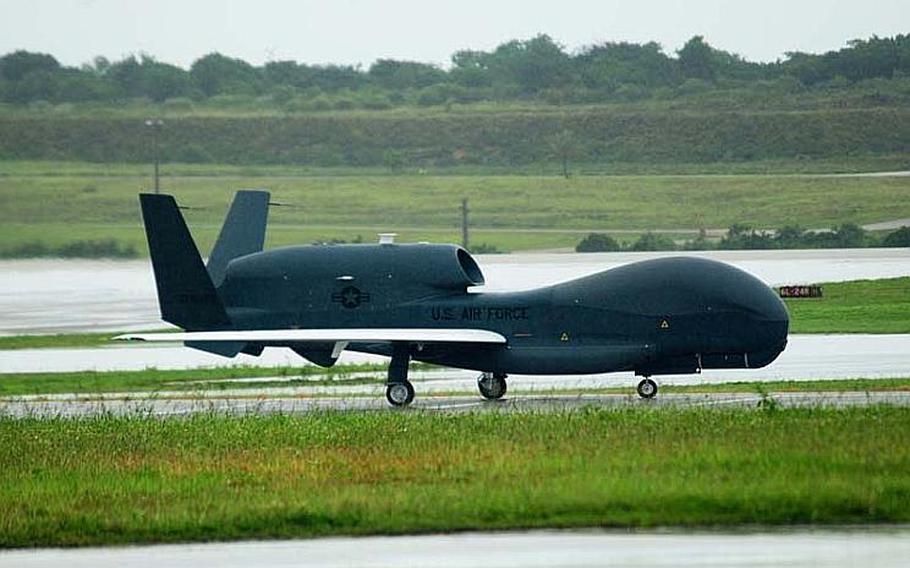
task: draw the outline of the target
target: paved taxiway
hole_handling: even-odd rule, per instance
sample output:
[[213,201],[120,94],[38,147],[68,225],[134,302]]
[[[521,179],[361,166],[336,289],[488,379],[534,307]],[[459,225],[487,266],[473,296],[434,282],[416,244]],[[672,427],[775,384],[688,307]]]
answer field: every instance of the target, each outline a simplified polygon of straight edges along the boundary
[[272,567],[306,566],[323,568],[424,566],[488,568],[497,567],[592,567],[596,566],[683,567],[722,566],[732,568],[774,567],[806,568],[810,567],[843,568],[861,566],[884,568],[905,567],[910,554],[910,528],[899,527],[733,533],[700,532],[692,533],[663,532],[537,531],[522,533],[472,533],[445,535],[316,539],[291,541],[224,543],[77,549],[47,549],[0,552],[0,567],[34,568],[65,565],[69,568],[102,568],[128,566],[139,568],[166,566],[174,568],[209,566],[228,568],[253,566]]
[[[113,395],[101,398],[59,397],[19,397],[0,400],[0,416],[69,417],[100,415],[124,415],[179,416],[210,412],[237,414],[300,413],[324,411],[392,411],[382,395],[370,396],[329,397],[258,396],[254,390],[244,398],[232,398],[215,396],[175,398],[157,395]],[[546,412],[570,410],[586,407],[614,408],[624,406],[655,407],[737,407],[754,408],[766,403],[760,395],[751,393],[704,393],[700,394],[662,394],[652,400],[644,400],[635,395],[605,394],[539,395],[511,395],[499,401],[486,401],[477,396],[418,396],[406,411],[449,412]],[[817,392],[771,393],[767,396],[780,407],[844,406],[861,406],[875,404],[910,406],[910,392]]]

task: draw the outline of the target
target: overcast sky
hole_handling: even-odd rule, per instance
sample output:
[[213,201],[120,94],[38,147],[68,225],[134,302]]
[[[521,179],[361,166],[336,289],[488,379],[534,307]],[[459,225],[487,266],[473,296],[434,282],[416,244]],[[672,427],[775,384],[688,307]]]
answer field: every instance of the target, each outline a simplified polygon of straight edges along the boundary
[[842,47],[848,39],[910,33],[910,0],[662,0],[469,0],[447,1],[417,0],[145,0],[0,0],[0,54],[20,49],[51,53],[67,65],[78,65],[100,54],[114,60],[139,51],[186,68],[196,58],[215,50],[257,64],[270,60],[292,59],[308,63],[369,64],[377,58],[395,58],[447,64],[452,53],[465,48],[488,50],[505,41],[547,33],[570,50],[601,41],[659,42],[671,54],[693,35],[704,35],[710,44],[757,61],[774,61],[788,51],[822,52]]

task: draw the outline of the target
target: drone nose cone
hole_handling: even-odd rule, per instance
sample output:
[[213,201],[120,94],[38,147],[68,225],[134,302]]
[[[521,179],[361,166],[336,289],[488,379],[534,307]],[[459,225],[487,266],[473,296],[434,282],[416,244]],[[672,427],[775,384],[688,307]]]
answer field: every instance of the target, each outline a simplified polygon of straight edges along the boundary
[[786,305],[774,290],[768,286],[763,291],[763,297],[759,309],[759,319],[764,323],[770,335],[778,340],[786,338],[789,326],[789,314]]
[[752,306],[753,334],[749,356],[748,366],[753,368],[765,366],[776,359],[786,346],[789,327],[789,316],[786,306],[773,289],[764,285],[762,289],[754,294],[755,301]]

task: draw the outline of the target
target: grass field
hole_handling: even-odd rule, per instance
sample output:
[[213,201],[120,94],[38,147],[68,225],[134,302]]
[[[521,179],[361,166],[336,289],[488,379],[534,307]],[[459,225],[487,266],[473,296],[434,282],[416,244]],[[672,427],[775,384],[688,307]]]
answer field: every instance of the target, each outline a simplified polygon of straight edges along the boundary
[[[104,332],[102,333],[73,333],[30,335],[0,336],[0,350],[55,348],[77,348],[111,346],[113,337],[119,334],[115,332]],[[166,330],[156,330],[161,333]]]
[[543,527],[622,527],[893,523],[910,522],[910,408],[873,407],[845,409],[764,410],[594,409],[570,413],[449,415],[402,412],[229,417],[211,414],[168,420],[145,417],[71,419],[0,419],[0,547],[14,547],[299,537],[346,534],[380,534]]
[[[771,228],[791,224],[807,227],[826,227],[845,222],[864,223],[910,216],[910,185],[905,178],[866,178],[780,175],[586,175],[573,177],[514,175],[439,175],[360,173],[352,171],[345,175],[307,175],[285,167],[254,167],[183,166],[180,175],[165,176],[162,187],[177,196],[203,252],[210,248],[235,189],[259,187],[271,189],[274,201],[289,205],[272,209],[268,246],[336,239],[373,241],[377,231],[399,231],[401,241],[459,241],[460,200],[470,198],[473,244],[486,243],[505,251],[573,247],[587,231],[620,230],[724,228],[736,222]],[[135,194],[151,182],[140,166],[71,164],[58,171],[56,163],[7,162],[0,164],[0,241],[6,251],[26,243],[65,244],[77,240],[113,238],[145,255],[146,251]]]
[[827,283],[822,285],[824,297],[820,299],[798,299],[786,301],[791,317],[791,333],[910,333],[910,277],[889,279],[867,280],[839,283]]

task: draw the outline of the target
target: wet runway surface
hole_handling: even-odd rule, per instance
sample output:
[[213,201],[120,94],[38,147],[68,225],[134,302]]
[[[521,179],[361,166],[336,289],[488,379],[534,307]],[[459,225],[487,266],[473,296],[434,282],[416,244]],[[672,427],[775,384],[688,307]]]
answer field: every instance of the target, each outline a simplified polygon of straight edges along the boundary
[[[150,263],[146,260],[126,261],[46,260],[0,261],[0,334],[83,332],[106,330],[128,331],[161,327]],[[669,252],[647,253],[533,254],[480,255],[477,260],[486,277],[485,291],[520,290],[551,284],[636,261],[659,257],[688,255],[708,257],[730,263],[752,273],[771,285],[798,284],[910,275],[910,249],[889,249],[804,250],[800,251],[710,251],[694,253]]]
[[686,567],[720,566],[734,568],[778,567],[802,568],[815,567],[838,568],[859,567],[892,568],[905,567],[910,554],[910,528],[863,528],[848,530],[794,530],[746,533],[697,532],[693,533],[657,532],[537,531],[521,533],[472,533],[445,535],[315,539],[311,540],[124,547],[118,548],[27,550],[0,553],[0,567],[33,568],[64,565],[70,568],[102,568],[128,566],[140,568],[166,566],[177,568],[207,566],[226,568],[255,566],[270,567],[307,566],[324,568],[345,567],[398,567],[417,566],[489,568],[510,567],[593,567],[597,566]]
[[[707,370],[701,374],[664,377],[665,382],[676,384],[692,384],[737,381],[801,380],[832,378],[877,378],[910,376],[910,335],[850,335],[811,335],[791,336],[786,350],[773,364],[761,369],[737,370]],[[97,370],[189,369],[207,366],[244,365],[259,366],[305,366],[310,365],[288,349],[266,349],[262,357],[241,355],[233,359],[224,358],[180,346],[139,346],[115,346],[91,349],[51,349],[0,351],[0,373],[67,372],[81,370]],[[562,377],[528,376],[513,376],[514,383],[521,388],[532,388],[536,385],[562,388],[631,385],[631,373],[613,373],[600,375]],[[339,363],[388,363],[388,358],[345,352]],[[447,377],[463,382],[473,389],[474,372],[450,371]]]

